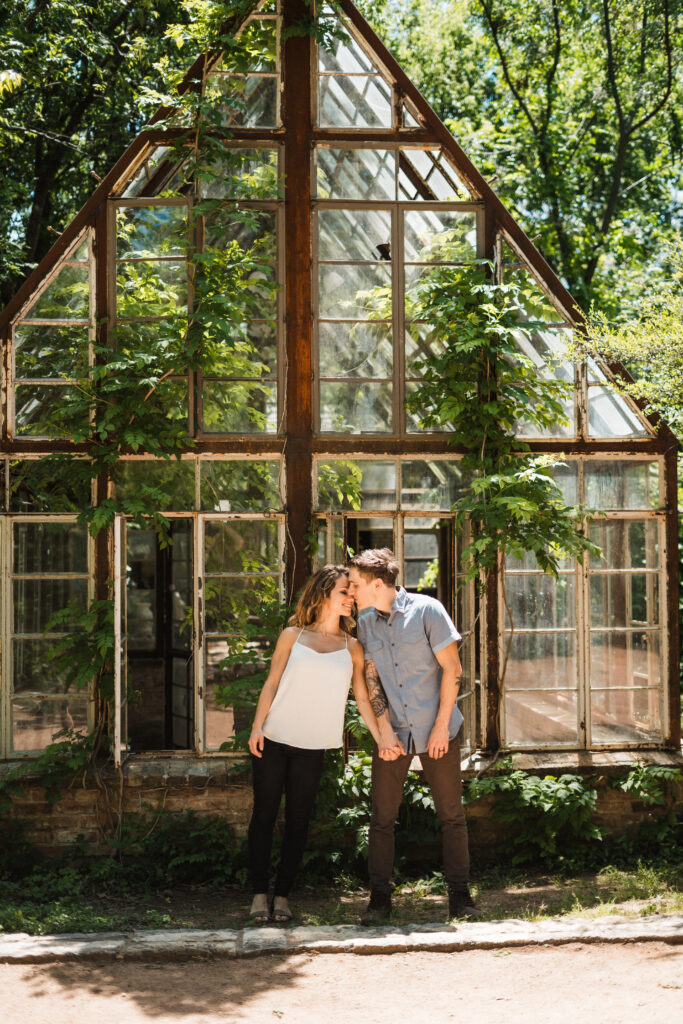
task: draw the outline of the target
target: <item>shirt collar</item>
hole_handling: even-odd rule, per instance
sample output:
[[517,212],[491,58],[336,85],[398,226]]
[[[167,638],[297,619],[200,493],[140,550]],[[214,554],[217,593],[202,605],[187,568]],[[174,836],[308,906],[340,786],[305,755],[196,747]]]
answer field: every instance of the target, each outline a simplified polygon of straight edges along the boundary
[[375,607],[375,619],[382,618],[386,621],[392,619],[396,613],[404,614],[408,595],[406,590],[400,586],[396,586],[396,595],[391,607],[389,613],[385,613],[379,612]]

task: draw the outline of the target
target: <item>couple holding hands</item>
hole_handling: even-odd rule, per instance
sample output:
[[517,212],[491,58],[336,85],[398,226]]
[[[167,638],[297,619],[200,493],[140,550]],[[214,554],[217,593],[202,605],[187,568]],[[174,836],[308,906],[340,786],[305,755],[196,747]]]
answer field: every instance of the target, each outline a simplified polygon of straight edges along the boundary
[[[476,910],[468,889],[469,861],[467,830],[463,807],[458,734],[463,718],[456,704],[461,675],[457,643],[461,637],[442,604],[429,596],[409,593],[395,582],[400,567],[389,549],[369,549],[350,559],[348,566],[325,565],[306,584],[290,624],[279,636],[268,675],[260,694],[249,741],[253,771],[254,806],[248,834],[249,860],[253,897],[249,916],[257,923],[289,921],[293,917],[287,900],[305,849],[308,827],[322,774],[325,749],[342,747],[344,712],[350,684],[361,715],[374,740],[372,760],[372,810],[369,837],[370,900],[360,923],[377,925],[390,917],[394,852],[394,828],[409,767],[415,753],[419,755],[442,828],[444,874],[448,886],[449,917],[476,917]],[[271,849],[274,827],[283,791],[285,795],[285,830],[272,903],[268,899]],[[357,639],[352,636],[354,602],[358,608]]]

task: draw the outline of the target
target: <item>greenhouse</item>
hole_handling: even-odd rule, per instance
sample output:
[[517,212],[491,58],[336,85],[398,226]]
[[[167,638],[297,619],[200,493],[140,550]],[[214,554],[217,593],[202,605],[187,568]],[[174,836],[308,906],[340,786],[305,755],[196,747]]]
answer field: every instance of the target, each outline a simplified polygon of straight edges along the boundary
[[[3,347],[0,758],[37,754],[63,729],[89,730],[105,712],[94,681],[86,686],[50,654],[72,627],[67,609],[114,600],[110,722],[118,759],[167,750],[183,756],[217,755],[246,723],[235,694],[258,663],[267,622],[292,600],[313,566],[368,547],[392,547],[399,558],[403,586],[439,597],[462,631],[464,750],[584,751],[679,747],[677,446],[673,433],[612,384],[621,369],[567,353],[582,316],[558,277],[466,156],[467,138],[455,141],[350,0],[322,9],[317,32],[293,31],[309,9],[303,0],[263,0],[230,28],[237,46],[199,56],[182,83],[178,108],[164,107],[132,143],[0,316]],[[470,484],[448,430],[426,430],[413,402],[433,329],[421,316],[420,290],[433,274],[479,264],[488,260],[498,283],[516,282],[524,288],[532,330],[519,330],[519,351],[539,369],[572,385],[555,429],[535,433],[520,421],[519,434],[535,453],[561,456],[553,471],[568,504],[599,510],[587,528],[602,553],[562,562],[557,578],[540,571],[534,559],[507,559],[504,592],[494,579],[481,599],[463,575],[462,550],[467,538],[454,526],[453,504]],[[109,410],[131,408],[114,442],[103,442]]]

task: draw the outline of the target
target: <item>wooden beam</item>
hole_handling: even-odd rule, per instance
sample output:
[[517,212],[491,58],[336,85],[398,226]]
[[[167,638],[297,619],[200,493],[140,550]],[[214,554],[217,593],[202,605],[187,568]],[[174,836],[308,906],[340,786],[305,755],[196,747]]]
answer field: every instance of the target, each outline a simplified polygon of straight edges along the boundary
[[[311,80],[312,47],[310,34],[289,34],[283,45],[284,70],[283,117],[285,129],[285,274],[286,328],[285,427],[287,438],[285,461],[288,524],[286,558],[288,600],[292,601],[309,573],[310,563],[307,541],[312,503],[311,458],[312,426],[312,264],[311,241]],[[298,23],[306,24],[310,11],[307,0],[283,0],[283,27],[286,32]]]

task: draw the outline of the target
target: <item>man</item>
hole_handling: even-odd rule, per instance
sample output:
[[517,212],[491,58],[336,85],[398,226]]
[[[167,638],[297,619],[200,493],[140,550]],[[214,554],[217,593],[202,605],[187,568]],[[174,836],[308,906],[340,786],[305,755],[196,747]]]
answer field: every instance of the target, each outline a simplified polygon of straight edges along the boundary
[[372,763],[372,811],[369,838],[370,901],[361,922],[374,925],[390,917],[394,852],[394,826],[402,800],[405,780],[413,755],[419,754],[425,778],[431,789],[442,830],[444,875],[448,886],[449,917],[476,917],[476,910],[469,891],[469,858],[467,830],[463,807],[458,732],[464,718],[455,704],[462,674],[457,644],[461,637],[440,601],[424,595],[410,594],[395,582],[400,567],[389,549],[369,549],[350,559],[350,590],[359,609],[358,636],[365,650],[366,678],[371,704],[378,719],[387,712],[397,737],[395,743],[388,742],[381,758],[375,745]]

